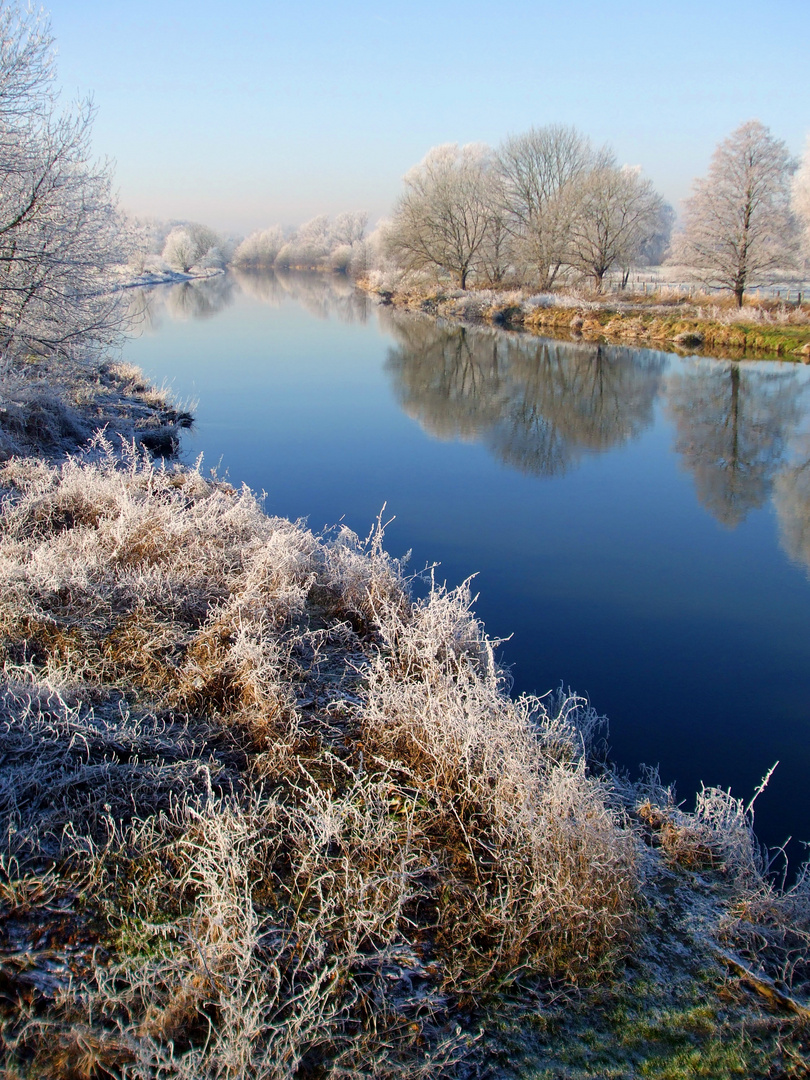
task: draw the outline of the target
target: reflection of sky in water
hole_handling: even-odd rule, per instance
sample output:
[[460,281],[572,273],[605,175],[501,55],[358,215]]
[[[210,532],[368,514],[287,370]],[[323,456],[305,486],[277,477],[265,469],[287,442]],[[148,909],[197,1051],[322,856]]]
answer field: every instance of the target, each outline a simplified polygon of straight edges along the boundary
[[158,381],[169,380],[179,398],[196,400],[197,429],[185,439],[186,455],[226,469],[231,479],[267,492],[268,512],[307,518],[315,530],[340,519],[364,534],[384,503],[396,518],[387,535],[394,554],[413,548],[412,568],[439,560],[441,576],[454,584],[477,572],[478,610],[494,635],[515,635],[502,649],[518,690],[543,691],[562,682],[590,695],[595,707],[609,715],[614,756],[633,771],[640,761],[657,764],[685,799],[699,783],[730,785],[746,799],[775,759],[782,763],[758,805],[759,830],[771,843],[810,833],[810,582],[810,449],[807,370],[793,365],[718,362],[621,347],[562,343],[483,329],[467,329],[372,305],[346,282],[327,277],[234,277],[160,290],[140,299],[143,334],[128,343],[124,354]]

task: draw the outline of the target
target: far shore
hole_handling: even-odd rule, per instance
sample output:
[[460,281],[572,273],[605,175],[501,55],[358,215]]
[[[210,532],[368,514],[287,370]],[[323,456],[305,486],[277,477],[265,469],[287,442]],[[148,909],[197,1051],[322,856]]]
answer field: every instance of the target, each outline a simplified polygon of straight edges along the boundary
[[437,286],[415,286],[387,289],[361,277],[356,285],[383,303],[452,320],[487,323],[499,327],[570,339],[630,344],[687,354],[695,353],[727,359],[773,359],[810,363],[810,304],[787,304],[778,300],[756,300],[737,310],[727,297],[712,296],[688,297],[663,291],[656,294],[627,293],[620,296],[581,295],[575,292],[556,292],[530,295],[527,291],[463,290]]

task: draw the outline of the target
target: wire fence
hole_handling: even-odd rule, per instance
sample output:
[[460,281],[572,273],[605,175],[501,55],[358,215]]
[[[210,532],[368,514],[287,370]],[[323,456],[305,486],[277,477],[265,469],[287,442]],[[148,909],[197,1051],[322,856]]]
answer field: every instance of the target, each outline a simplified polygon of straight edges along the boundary
[[[692,281],[682,281],[662,279],[652,274],[632,274],[624,283],[621,277],[614,277],[604,282],[603,291],[615,294],[639,293],[650,296],[660,295],[670,297],[674,295],[690,298],[700,295],[720,296],[729,292],[725,289],[714,288]],[[810,279],[790,282],[775,282],[747,290],[746,295],[749,299],[777,300],[794,304],[810,303]]]

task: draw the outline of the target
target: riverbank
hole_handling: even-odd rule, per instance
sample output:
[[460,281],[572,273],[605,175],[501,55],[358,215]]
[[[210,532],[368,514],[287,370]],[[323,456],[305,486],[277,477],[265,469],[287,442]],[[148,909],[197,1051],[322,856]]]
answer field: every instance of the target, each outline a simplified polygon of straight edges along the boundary
[[149,288],[155,286],[169,284],[180,284],[186,282],[203,280],[224,275],[225,269],[210,267],[208,268],[196,269],[185,272],[169,270],[147,271],[132,277],[127,272],[124,279],[116,285],[116,290],[122,290],[140,288]]
[[705,791],[693,813],[684,813],[652,774],[632,785],[609,767],[601,719],[575,694],[513,699],[465,587],[414,598],[404,567],[386,552],[381,522],[364,541],[344,528],[323,535],[266,514],[254,496],[189,467],[159,468],[142,455],[97,438],[87,453],[70,459],[14,458],[0,468],[0,646],[3,652],[0,901],[0,1015],[9,1077],[178,1076],[346,1077],[362,1070],[375,1077],[733,1077],[806,1075],[810,881],[783,894],[768,880],[746,807],[721,791]]
[[109,440],[124,440],[157,455],[171,456],[177,452],[181,431],[192,424],[191,412],[175,404],[167,388],[158,388],[148,382],[139,369],[129,364],[112,361],[82,365],[55,359],[31,357],[25,361],[9,368],[0,377],[0,463],[14,456],[37,456],[54,459],[75,451],[99,430],[104,430]]
[[380,287],[369,279],[360,279],[358,286],[384,303],[405,309],[424,312],[445,319],[477,322],[568,339],[632,344],[687,354],[692,352],[724,358],[781,359],[810,363],[810,306],[761,300],[739,309],[716,297],[665,297],[629,295],[625,298],[582,296],[564,292],[533,295],[520,291],[446,290],[424,287],[395,290]]

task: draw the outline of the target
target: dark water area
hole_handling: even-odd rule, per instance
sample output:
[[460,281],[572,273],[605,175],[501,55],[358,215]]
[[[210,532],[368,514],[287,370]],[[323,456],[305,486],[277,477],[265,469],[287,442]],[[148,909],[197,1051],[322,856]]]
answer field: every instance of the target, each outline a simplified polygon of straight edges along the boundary
[[139,294],[140,330],[125,346],[124,357],[195,406],[196,428],[184,438],[184,456],[263,492],[268,513],[305,519],[316,532],[341,520],[365,536],[385,503],[387,547],[396,556],[410,549],[412,570],[438,561],[437,577],[454,586],[475,573],[476,609],[493,637],[511,637],[500,649],[518,691],[544,692],[563,683],[586,695],[609,720],[613,758],[635,776],[641,762],[656,766],[689,808],[699,784],[726,786],[747,802],[771,764],[781,762],[756,806],[757,832],[770,846],[810,837],[810,371],[786,363],[726,362],[625,347],[555,341],[490,329],[463,327],[375,305],[346,282],[325,277],[229,276]]

